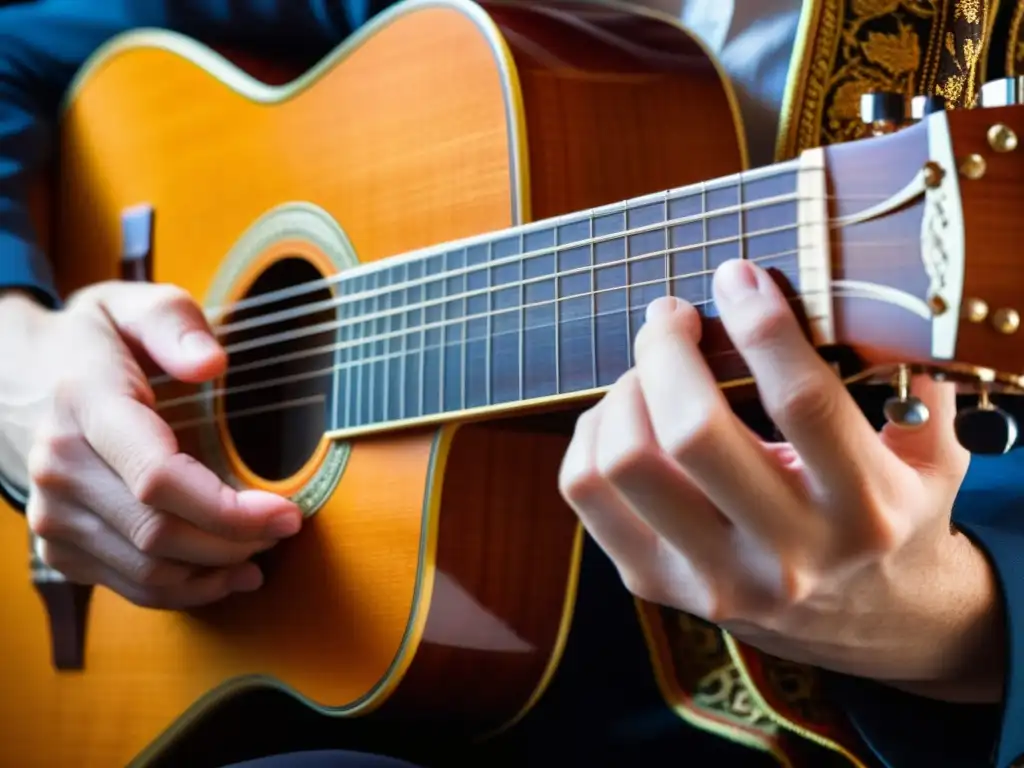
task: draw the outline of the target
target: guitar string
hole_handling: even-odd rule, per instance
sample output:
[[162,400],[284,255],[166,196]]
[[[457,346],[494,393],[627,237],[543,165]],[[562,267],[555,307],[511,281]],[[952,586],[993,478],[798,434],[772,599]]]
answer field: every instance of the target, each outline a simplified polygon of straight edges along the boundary
[[[232,354],[274,344],[284,343],[327,331],[361,327],[372,321],[388,319],[437,306],[443,307],[456,302],[516,289],[523,292],[530,286],[577,275],[592,275],[603,270],[624,265],[629,266],[654,259],[671,257],[692,252],[702,252],[717,245],[739,244],[744,251],[753,237],[789,232],[805,226],[813,226],[812,221],[799,224],[771,228],[701,243],[658,250],[598,263],[591,258],[591,263],[568,269],[559,269],[551,273],[484,287],[452,295],[426,299],[416,303],[380,309],[375,312],[325,322],[289,331],[256,336],[224,347],[226,354]],[[287,310],[292,320],[350,303],[373,300],[365,299],[333,300]],[[681,281],[706,276],[715,270],[701,269],[675,275],[665,279]],[[149,379],[150,386],[160,386],[175,381],[170,375],[160,374]],[[757,261],[792,255],[795,251],[778,254],[770,254],[752,258]],[[381,290],[376,296],[393,294],[404,289],[396,287]],[[671,267],[666,264],[666,272],[671,272]],[[881,245],[891,246],[895,243],[888,242]]]
[[[566,321],[535,324],[529,327],[518,327],[491,333],[485,338],[473,340],[463,338],[432,344],[423,344],[411,350],[392,351],[335,364],[330,367],[228,387],[213,389],[160,402],[157,406],[158,412],[212,399],[331,375],[339,371],[355,369],[412,355],[422,358],[427,351],[453,348],[460,350],[472,341],[491,344],[495,339],[512,334],[519,335],[565,325]],[[289,355],[290,360],[342,349],[381,343],[385,338],[413,333],[424,334],[427,329],[438,329],[466,322],[474,318],[470,316],[439,321],[429,326],[400,330],[390,334],[349,341]],[[592,327],[600,317],[630,314],[643,307],[633,307],[628,310],[623,308],[594,313],[567,322],[588,322]],[[787,300],[790,304],[821,293],[829,293],[832,298],[857,297],[857,293],[848,294],[841,289],[806,291]],[[661,285],[670,282],[662,278],[639,283],[636,287]],[[594,294],[623,289],[610,288],[568,298],[587,298]],[[706,306],[715,302],[711,299],[691,303],[695,306]],[[728,353],[710,353],[706,358],[712,359]],[[520,310],[514,307],[488,315]],[[515,372],[522,378],[521,363]],[[554,303],[549,300],[538,304]]]
[[[185,430],[217,422],[221,418],[231,420],[325,402],[327,397],[323,394],[269,403],[265,405],[238,409],[226,409],[219,414],[192,418],[169,423],[169,427],[174,431],[180,433]],[[227,395],[284,383],[293,383],[298,380],[330,376],[338,371],[391,360],[411,353],[407,351],[391,353],[341,364],[322,370],[287,378],[276,382],[259,382],[257,386],[244,385],[224,390],[222,394]],[[461,348],[466,342],[461,341],[450,344],[439,344],[425,345],[411,352],[420,357],[420,351],[439,350],[457,345]],[[738,357],[742,355],[736,350],[725,350],[704,355],[704,360],[711,361],[726,357]],[[453,418],[461,411],[468,410],[468,405],[450,409],[441,408],[438,412],[423,416],[450,414]],[[829,292],[832,297],[843,298],[858,298],[861,294],[838,291]],[[204,397],[193,398],[192,402],[210,400],[220,396],[215,392],[206,392]],[[595,317],[624,314],[626,310],[611,310],[591,316]],[[794,303],[810,295],[825,291],[816,291],[787,299],[788,303]],[[492,334],[491,339],[508,334],[519,334],[518,328]],[[521,397],[505,403],[487,403],[496,406],[507,405],[514,408]],[[533,327],[539,329],[554,327],[555,323],[547,323]],[[574,394],[570,391],[557,393],[544,397],[554,397]],[[464,378],[466,371],[460,368],[459,379]],[[442,399],[443,393],[439,388],[438,399]],[[443,371],[438,371],[438,378],[444,376]],[[157,411],[170,409],[157,406]],[[178,407],[187,403],[181,402],[172,407]],[[402,422],[406,417],[393,420]],[[359,424],[352,428],[369,425]],[[604,385],[594,385],[598,389]],[[377,420],[371,419],[370,424]]]
[[[488,309],[479,313],[424,322],[361,337],[348,339],[308,350],[302,350],[230,366],[227,373],[235,374],[333,351],[340,351],[380,343],[411,334],[423,334],[431,330],[441,330],[447,327],[466,324],[475,320],[490,320],[497,316],[519,312],[524,313],[528,310],[578,299],[586,300],[604,294],[626,290],[627,286],[614,286],[605,288],[592,289],[569,296],[561,296],[498,309]],[[177,406],[205,397],[237,393],[239,389],[222,390],[213,393],[199,394],[163,401],[161,409]],[[668,287],[675,278],[668,279],[659,277],[646,281],[629,283],[628,290],[636,290],[644,287],[662,285]],[[799,248],[788,251],[754,258],[749,261],[763,261],[790,257],[798,253]],[[564,325],[564,321],[531,325],[528,330],[548,328]],[[316,326],[316,334],[336,329],[334,323],[325,323],[323,328]],[[692,302],[694,306],[703,306],[713,303],[711,299]],[[698,273],[706,276],[715,273],[710,269]],[[590,312],[587,317],[597,318],[602,315]],[[626,312],[625,308],[610,311],[610,313]],[[496,335],[492,332],[486,335],[493,339]],[[294,340],[290,337],[281,342]]]
[[[325,310],[342,308],[363,301],[371,301],[415,287],[424,287],[427,283],[442,282],[466,276],[471,273],[506,266],[519,266],[519,261],[535,257],[529,254],[497,263],[481,265],[475,269],[463,269],[430,275],[426,279],[399,283],[392,287],[380,287],[358,294],[352,294],[255,317],[214,329],[214,336],[221,337],[253,328],[302,318]],[[434,297],[417,304],[404,305],[404,309],[391,307],[395,312],[416,310],[437,303],[443,303],[511,288],[529,285],[558,277],[565,277],[595,269],[602,269],[624,263],[631,259],[638,259],[699,251],[717,246],[738,243],[756,237],[790,232],[802,226],[812,226],[813,222],[790,224],[710,240],[627,256],[620,260],[600,262],[570,269],[558,270],[550,274],[519,278],[497,285],[490,285],[445,297]],[[695,271],[676,275],[674,280],[700,276],[703,272]],[[591,249],[591,243],[567,246],[564,250]],[[608,242],[622,237],[624,250],[628,247],[623,234],[608,238]],[[546,250],[536,252],[542,255],[556,255]]]
[[[288,309],[275,311],[227,324],[214,329],[215,336],[224,336],[240,331],[297,318],[327,309],[343,307],[357,302],[374,299],[400,291],[505,266],[517,266],[529,259],[550,256],[555,258],[563,252],[587,248],[595,248],[601,244],[646,233],[662,233],[670,237],[669,228],[701,223],[718,216],[739,215],[761,207],[810,200],[836,199],[827,197],[800,197],[795,194],[787,194],[691,216],[679,217],[597,236],[592,236],[568,243],[539,248],[477,264],[448,269],[399,282]],[[677,246],[679,253],[797,230],[803,227],[832,223],[833,218],[823,222],[799,222],[754,230],[703,242]],[[392,260],[385,259],[365,265],[372,270],[362,277],[370,278],[397,267],[417,263],[400,256]],[[310,281],[293,287],[302,289],[302,294],[325,286],[326,281]],[[337,282],[361,277],[353,269],[327,279]],[[243,299],[225,311],[243,310],[248,299]],[[519,280],[496,288],[513,287],[524,281]],[[450,252],[446,249],[434,255],[445,256]],[[863,196],[874,200],[880,196]]]
[[[282,300],[323,288],[348,279],[386,269],[399,263],[424,262],[432,256],[442,255],[471,243],[478,244],[500,240],[502,235],[518,237],[564,225],[585,223],[606,215],[625,214],[647,205],[672,202],[700,195],[704,204],[708,193],[735,189],[742,199],[745,185],[777,179],[790,174],[794,174],[794,187],[798,186],[797,177],[801,174],[811,172],[820,174],[826,172],[825,167],[803,167],[797,159],[785,163],[749,170],[712,180],[697,183],[590,209],[517,225],[478,236],[437,244],[392,257],[388,260],[364,263],[338,274],[236,301],[230,304],[213,307],[206,310],[208,318]],[[886,199],[884,194],[847,195],[843,199]],[[693,221],[698,221],[722,213],[723,208],[713,211],[702,211]],[[750,205],[761,201],[751,201],[740,205]],[[808,199],[834,199],[829,196]]]

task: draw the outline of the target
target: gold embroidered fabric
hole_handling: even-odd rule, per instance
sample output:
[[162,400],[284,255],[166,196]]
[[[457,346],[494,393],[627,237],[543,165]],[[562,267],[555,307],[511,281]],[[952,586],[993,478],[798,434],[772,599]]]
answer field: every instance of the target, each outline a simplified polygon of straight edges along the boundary
[[[745,649],[745,664],[737,664],[737,649],[715,625],[669,608],[651,606],[664,633],[669,656],[663,670],[672,674],[674,693],[669,695],[692,724],[718,735],[771,754],[783,768],[855,768],[868,763],[854,762],[826,743],[838,737],[845,737],[844,724],[819,694],[820,680],[816,670]],[[814,742],[795,730],[794,726],[821,737],[822,743]]]
[[863,135],[859,109],[861,95],[870,91],[889,91],[903,94],[907,101],[920,94],[942,94],[950,107],[974,107],[984,71],[984,58],[999,0],[805,0],[804,21],[798,43],[799,58],[791,74],[777,148],[778,159],[788,159],[808,148],[854,139]]
[[1017,0],[1010,19],[1004,66],[1007,75],[1019,75],[1024,74],[1024,0]]

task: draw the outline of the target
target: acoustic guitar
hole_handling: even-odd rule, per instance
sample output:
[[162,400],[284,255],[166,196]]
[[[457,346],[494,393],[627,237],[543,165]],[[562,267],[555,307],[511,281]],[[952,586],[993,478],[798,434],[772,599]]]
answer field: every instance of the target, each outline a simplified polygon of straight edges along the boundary
[[[0,764],[27,767],[152,765],[174,740],[232,696],[257,687],[283,690],[325,717],[426,730],[440,739],[484,738],[512,727],[539,702],[561,661],[577,598],[583,530],[560,496],[556,478],[576,410],[591,403],[632,364],[632,344],[648,302],[669,292],[695,303],[705,314],[704,351],[721,385],[738,398],[750,395],[750,377],[715,317],[709,284],[716,265],[740,255],[772,269],[812,339],[850,381],[897,382],[892,418],[921,418],[906,379],[915,370],[952,378],[981,393],[971,417],[1000,418],[988,395],[1020,389],[1024,358],[1019,332],[1024,154],[1016,148],[1024,117],[1016,106],[933,112],[892,132],[881,115],[875,135],[751,171],[734,95],[719,66],[690,34],[666,18],[620,5],[411,0],[384,13],[314,67],[297,75],[164,31],[142,30],[111,40],[78,73],[63,108],[55,173],[36,212],[63,293],[101,280],[147,280],[181,285],[202,303],[231,357],[226,377],[199,388],[155,378],[160,410],[186,449],[236,483],[294,497],[309,517],[303,532],[268,555],[265,587],[194,612],[162,612],[135,606],[107,590],[71,584],[37,559],[23,516],[0,509],[0,680]],[[684,695],[668,610],[637,604],[658,682],[670,707]]]

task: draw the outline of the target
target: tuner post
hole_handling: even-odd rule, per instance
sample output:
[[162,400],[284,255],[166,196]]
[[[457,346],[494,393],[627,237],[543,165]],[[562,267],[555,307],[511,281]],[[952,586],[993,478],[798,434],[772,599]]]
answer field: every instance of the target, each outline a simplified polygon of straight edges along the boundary
[[860,114],[862,123],[866,126],[871,135],[878,136],[893,133],[905,123],[906,113],[905,99],[901,93],[880,91],[873,91],[862,94],[860,104]]
[[992,80],[984,84],[980,90],[979,98],[980,104],[983,108],[1013,106],[1024,103],[1024,76],[1010,76]]
[[945,98],[940,95],[937,94],[933,95],[919,95],[914,97],[911,101],[911,121],[919,121],[931,114],[945,110],[946,106]]

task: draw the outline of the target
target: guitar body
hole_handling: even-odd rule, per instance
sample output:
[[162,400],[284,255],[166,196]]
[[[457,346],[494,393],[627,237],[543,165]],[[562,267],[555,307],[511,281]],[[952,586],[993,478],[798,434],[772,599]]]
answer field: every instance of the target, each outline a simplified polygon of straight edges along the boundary
[[[196,42],[163,31],[138,32],[112,42],[87,65],[68,95],[46,236],[63,293],[124,275],[122,217],[128,209],[147,204],[155,217],[145,269],[150,280],[180,285],[210,309],[242,298],[260,286],[324,275],[427,246],[733,172],[746,162],[727,85],[701,48],[683,30],[661,19],[602,5],[483,6],[446,0],[405,4],[385,14],[301,77],[273,87]],[[181,443],[243,485],[267,488],[301,499],[310,515],[304,531],[268,555],[265,587],[196,612],[176,613],[139,608],[98,587],[87,606],[81,669],[57,669],[50,639],[74,647],[76,627],[58,586],[50,591],[51,615],[30,579],[28,536],[23,516],[0,509],[0,611],[7,629],[0,635],[0,675],[9,694],[0,698],[0,765],[101,768],[151,760],[229,697],[254,687],[279,687],[329,717],[405,722],[436,738],[480,737],[514,724],[542,694],[559,662],[573,615],[583,531],[557,492],[557,471],[571,431],[571,417],[482,409],[471,421],[426,424],[343,440],[307,438],[325,432],[323,410],[298,408],[236,429],[224,421],[180,432]]]

